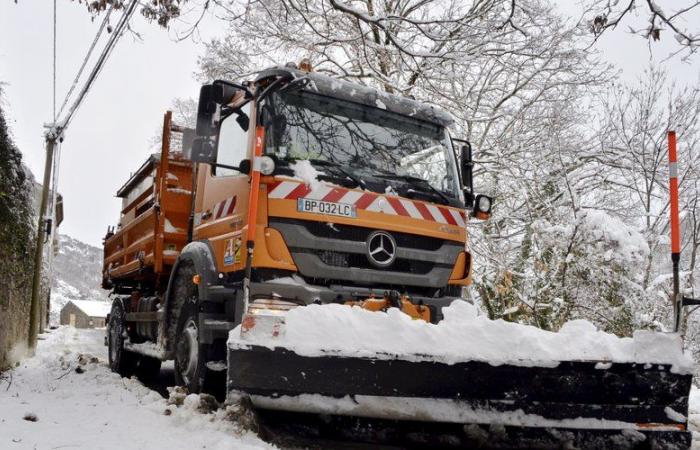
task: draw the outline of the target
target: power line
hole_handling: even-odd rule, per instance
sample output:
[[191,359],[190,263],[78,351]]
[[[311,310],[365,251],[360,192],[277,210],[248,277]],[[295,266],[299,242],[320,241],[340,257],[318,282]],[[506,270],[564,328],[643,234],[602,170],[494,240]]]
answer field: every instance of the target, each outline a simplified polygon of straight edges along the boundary
[[54,0],[53,3],[53,121],[55,122],[57,117],[56,112],[56,53],[57,41],[56,37],[57,21],[56,4],[56,0]]
[[132,0],[128,7],[126,8],[108,41],[93,68],[75,101],[67,113],[64,119],[58,122],[61,132],[65,131],[73,116],[81,104],[104,65],[122,34],[135,10],[138,0]]
[[[107,25],[113,9],[113,4],[107,11],[103,20],[83,60],[81,65],[63,102],[58,113],[58,117],[62,114],[72,94],[75,89],[95,47],[101,36],[104,29]],[[54,122],[56,116],[54,114]]]

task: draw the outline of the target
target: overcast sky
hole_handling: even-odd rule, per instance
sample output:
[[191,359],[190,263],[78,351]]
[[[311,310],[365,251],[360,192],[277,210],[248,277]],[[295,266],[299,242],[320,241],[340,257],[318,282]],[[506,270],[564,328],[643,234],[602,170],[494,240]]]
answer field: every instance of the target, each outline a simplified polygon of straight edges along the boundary
[[[226,25],[211,16],[203,23],[201,40],[177,42],[173,33],[145,23],[137,13],[131,24],[143,37],[142,42],[127,34],[121,39],[103,71],[70,125],[61,149],[59,188],[65,199],[65,219],[60,231],[99,247],[107,227],[117,222],[120,203],[113,195],[133,170],[137,169],[149,153],[149,142],[162,122],[162,115],[177,97],[196,97],[200,85],[193,76],[197,69],[197,59],[203,51],[201,41],[222,34]],[[0,82],[5,82],[3,104],[15,142],[24,155],[24,160],[38,179],[42,178],[44,155],[43,124],[51,121],[51,65],[52,13],[51,2],[44,0],[0,0]],[[93,22],[82,4],[70,0],[58,0],[58,33],[57,87],[59,107],[99,26],[100,17]],[[651,56],[645,39],[630,35],[621,29],[604,37],[597,45],[604,57],[620,67],[623,79],[634,80],[652,60],[657,64],[676,48],[670,35],[653,45],[654,51]],[[673,76],[684,84],[698,81],[700,65],[697,57],[690,63],[682,63],[678,57],[664,63],[673,66]],[[559,7],[568,14],[577,14],[577,9],[572,2],[562,0]]]

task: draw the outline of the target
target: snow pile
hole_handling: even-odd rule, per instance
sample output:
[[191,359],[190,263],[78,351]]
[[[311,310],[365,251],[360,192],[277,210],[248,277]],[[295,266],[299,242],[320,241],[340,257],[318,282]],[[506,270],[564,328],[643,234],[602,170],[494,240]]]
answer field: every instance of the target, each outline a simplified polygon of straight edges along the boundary
[[357,357],[399,358],[410,360],[432,360],[451,364],[470,360],[487,362],[494,365],[507,364],[530,366],[556,367],[560,361],[634,362],[673,365],[673,372],[692,373],[693,362],[689,354],[683,352],[681,339],[678,335],[636,331],[633,338],[621,338],[601,331],[585,320],[577,320],[566,323],[557,333],[501,320],[491,320],[480,314],[476,307],[462,300],[456,300],[449,307],[443,308],[444,320],[436,325],[413,319],[393,307],[385,313],[337,304],[311,305],[290,310],[285,319],[284,334],[276,338],[269,336],[241,339],[239,327],[231,331],[228,344],[233,347],[245,347],[252,344],[291,349],[302,356],[318,356],[329,353]]
[[167,191],[176,194],[187,195],[191,195],[191,191],[186,189],[178,188],[167,188]]
[[248,449],[275,448],[264,443],[250,432],[242,431],[239,422],[241,416],[234,407],[223,408],[202,396],[186,394],[180,402],[173,393],[167,400],[135,379],[122,378],[108,369],[106,348],[103,344],[104,331],[72,329],[66,326],[41,336],[35,357],[23,361],[20,366],[0,375],[0,448],[17,450],[67,448],[94,449],[165,449],[190,450],[196,448],[219,449]]
[[168,218],[165,218],[164,223],[164,231],[169,233],[173,233],[184,232],[184,230],[183,230],[172,225],[172,224]]
[[318,176],[322,174],[314,167],[309,160],[299,160],[289,166],[294,172],[294,177],[301,180],[313,190],[317,190],[322,184],[318,179]]

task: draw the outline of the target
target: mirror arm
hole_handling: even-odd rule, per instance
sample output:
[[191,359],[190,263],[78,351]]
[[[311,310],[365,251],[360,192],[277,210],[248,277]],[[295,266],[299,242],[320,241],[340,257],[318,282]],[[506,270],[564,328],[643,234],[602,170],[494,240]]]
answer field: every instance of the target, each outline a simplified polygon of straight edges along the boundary
[[241,84],[232,82],[225,80],[217,79],[211,84],[218,84],[234,88],[240,90],[244,91],[246,100],[253,98],[253,94],[248,87]]
[[217,167],[218,168],[222,168],[226,169],[235,170],[241,172],[241,171],[240,167],[223,164],[214,162],[210,165]]

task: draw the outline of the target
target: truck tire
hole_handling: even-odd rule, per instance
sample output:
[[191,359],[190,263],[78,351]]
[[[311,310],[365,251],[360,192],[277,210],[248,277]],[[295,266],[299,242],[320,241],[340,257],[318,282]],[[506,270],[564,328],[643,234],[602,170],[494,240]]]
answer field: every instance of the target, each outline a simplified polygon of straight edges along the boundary
[[108,342],[108,357],[111,370],[125,377],[133,375],[135,369],[139,359],[138,355],[124,349],[124,344],[126,332],[125,321],[124,319],[125,315],[123,308],[120,303],[114,303],[110,314],[109,325],[109,330],[107,338]]
[[199,329],[199,304],[198,287],[191,281],[194,274],[194,267],[190,264],[182,264],[179,268],[174,288],[174,299],[179,305],[174,345],[174,356],[175,380],[178,385],[186,387],[190,393],[201,393],[205,381],[207,356],[209,351],[209,345],[201,344]]

